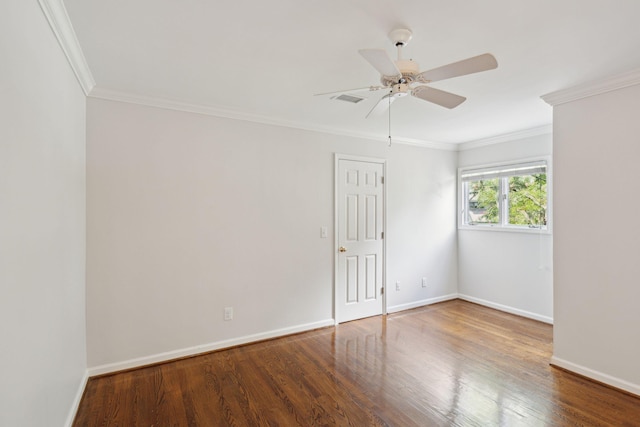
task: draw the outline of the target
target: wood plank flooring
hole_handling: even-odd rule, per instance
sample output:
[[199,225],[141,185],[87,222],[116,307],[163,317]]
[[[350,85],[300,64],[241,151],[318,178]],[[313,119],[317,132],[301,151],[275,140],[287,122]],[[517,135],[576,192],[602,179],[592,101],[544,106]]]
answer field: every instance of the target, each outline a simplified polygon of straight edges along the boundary
[[640,426],[640,399],[549,366],[552,349],[552,326],[459,300],[455,300],[387,316],[364,319],[305,333],[89,380],[75,420],[74,426],[379,426]]

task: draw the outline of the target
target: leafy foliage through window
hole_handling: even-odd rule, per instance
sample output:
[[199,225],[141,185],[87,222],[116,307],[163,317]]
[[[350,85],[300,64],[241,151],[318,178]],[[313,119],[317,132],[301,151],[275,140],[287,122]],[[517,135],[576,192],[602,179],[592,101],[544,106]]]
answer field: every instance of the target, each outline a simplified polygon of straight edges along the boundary
[[462,195],[462,224],[467,225],[484,225],[521,228],[533,228],[546,229],[548,212],[547,173],[547,164],[543,161],[525,163],[489,168],[466,170],[461,171]]

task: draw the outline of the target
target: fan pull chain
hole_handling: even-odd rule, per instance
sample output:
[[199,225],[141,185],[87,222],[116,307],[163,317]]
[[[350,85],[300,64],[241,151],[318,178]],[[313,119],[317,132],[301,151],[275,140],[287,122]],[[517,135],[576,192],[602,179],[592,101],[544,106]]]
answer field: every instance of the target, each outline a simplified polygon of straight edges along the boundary
[[392,144],[391,131],[391,96],[389,96],[388,99],[388,145],[390,148]]

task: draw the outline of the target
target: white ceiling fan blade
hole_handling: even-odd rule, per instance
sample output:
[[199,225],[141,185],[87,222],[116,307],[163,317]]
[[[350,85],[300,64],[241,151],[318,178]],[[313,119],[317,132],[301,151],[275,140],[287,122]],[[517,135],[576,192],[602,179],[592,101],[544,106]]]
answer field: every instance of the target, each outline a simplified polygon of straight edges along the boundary
[[384,49],[362,49],[358,51],[382,76],[393,78],[401,78],[401,73],[395,63]]
[[458,95],[437,89],[427,86],[418,86],[412,90],[412,95],[423,100],[434,103],[443,107],[451,109],[456,107],[466,100],[466,98]]
[[369,116],[373,115],[377,115],[387,110],[389,106],[396,98],[390,93],[380,99],[372,109],[368,113],[365,118],[369,118]]
[[337,91],[329,92],[314,94],[313,96],[337,95],[355,92],[368,91],[376,91],[385,88],[382,86],[369,86],[365,87],[359,88]]
[[494,56],[488,53],[456,62],[423,72],[417,75],[418,80],[427,83],[446,79],[475,73],[489,70],[497,68],[498,64]]

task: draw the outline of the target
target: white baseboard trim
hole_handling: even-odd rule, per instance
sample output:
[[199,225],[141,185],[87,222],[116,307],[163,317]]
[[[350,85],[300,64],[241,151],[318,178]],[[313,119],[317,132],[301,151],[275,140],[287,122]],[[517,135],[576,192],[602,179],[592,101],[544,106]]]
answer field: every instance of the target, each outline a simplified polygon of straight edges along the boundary
[[70,407],[66,421],[64,425],[66,427],[72,427],[73,423],[81,401],[87,382],[89,378],[89,373],[86,369],[80,383],[71,407]]
[[536,320],[545,323],[553,325],[553,318],[535,313],[519,309],[485,300],[467,295],[462,294],[458,294],[458,298],[467,301],[492,308],[501,311]]
[[409,303],[403,304],[387,307],[387,314],[389,314],[402,311],[420,307],[433,304],[440,302],[451,300],[458,298],[458,294],[451,294],[418,301],[416,301]]
[[327,319],[321,321],[249,335],[231,339],[166,352],[127,360],[88,368],[89,377],[140,367],[147,365],[164,362],[179,358],[193,356],[199,354],[264,340],[336,325],[334,319]]
[[627,392],[635,395],[640,396],[640,385],[632,383],[610,375],[588,368],[554,356],[551,356],[550,364],[556,366],[602,383]]

